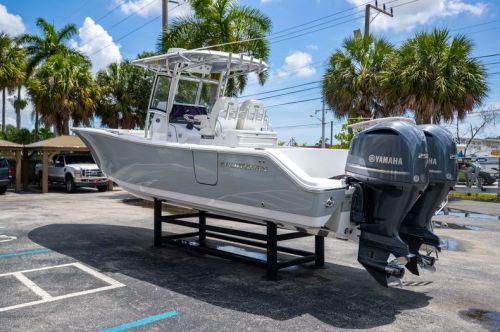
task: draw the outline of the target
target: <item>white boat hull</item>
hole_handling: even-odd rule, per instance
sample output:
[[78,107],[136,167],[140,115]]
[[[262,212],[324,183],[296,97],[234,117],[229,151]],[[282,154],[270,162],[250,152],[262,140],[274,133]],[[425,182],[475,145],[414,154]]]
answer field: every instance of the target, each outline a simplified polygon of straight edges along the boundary
[[[77,133],[89,146],[96,161],[107,176],[132,194],[142,198],[151,199],[155,198],[215,213],[259,222],[270,221],[281,225],[315,232],[319,229],[329,230],[337,236],[345,238],[350,228],[348,209],[342,207],[348,207],[352,190],[346,189],[342,181],[309,176],[304,169],[304,160],[294,163],[293,159],[302,159],[291,150],[286,154],[287,149],[269,149],[235,148],[182,144],[157,141],[100,129],[76,129]],[[343,165],[345,152],[331,152],[330,158]],[[318,154],[317,150],[306,152]]]

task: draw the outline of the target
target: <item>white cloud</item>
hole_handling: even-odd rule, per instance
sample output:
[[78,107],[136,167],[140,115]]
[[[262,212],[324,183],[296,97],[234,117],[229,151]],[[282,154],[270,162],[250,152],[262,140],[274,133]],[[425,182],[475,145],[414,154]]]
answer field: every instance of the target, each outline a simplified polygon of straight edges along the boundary
[[315,44],[310,44],[305,47],[310,50],[315,51],[319,50],[319,46]]
[[[136,13],[141,16],[145,16],[158,15],[162,13],[162,0],[115,0],[116,4],[120,5],[121,12],[127,15],[134,13]],[[191,8],[187,0],[179,5],[171,3],[168,4],[169,12],[169,16],[173,17],[182,16],[191,13]],[[179,0],[180,3],[184,0]]]
[[[428,23],[442,17],[460,15],[458,14],[466,13],[478,16],[482,15],[487,10],[487,4],[479,2],[474,4],[469,4],[462,0],[420,0],[420,1],[408,3],[394,8],[394,17],[392,18],[385,15],[378,15],[369,26],[375,30],[387,30],[391,29],[397,31],[410,30],[419,25]],[[366,0],[347,0],[354,5],[360,6],[366,3]]]
[[316,69],[310,65],[312,62],[312,56],[308,53],[300,51],[294,51],[289,55],[285,58],[285,62],[278,72],[278,76],[283,77],[294,75],[301,77],[308,77],[312,76],[316,73]]
[[4,5],[0,4],[0,31],[8,34],[12,36],[16,36],[24,33],[26,29],[21,16],[9,13]]
[[122,57],[120,53],[120,46],[114,42],[112,37],[109,34],[101,25],[97,24],[89,17],[85,18],[83,26],[79,30],[79,34],[80,42],[73,41],[72,46],[79,51],[88,56],[92,62],[92,70],[94,74],[98,71],[104,68],[111,63],[121,61]]

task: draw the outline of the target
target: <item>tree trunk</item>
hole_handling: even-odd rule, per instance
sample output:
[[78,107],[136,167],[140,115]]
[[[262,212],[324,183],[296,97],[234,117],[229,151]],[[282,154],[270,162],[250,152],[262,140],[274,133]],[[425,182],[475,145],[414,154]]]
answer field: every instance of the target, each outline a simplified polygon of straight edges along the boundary
[[39,127],[39,114],[35,107],[35,130],[34,139],[36,143],[38,141]]
[[69,121],[70,120],[66,119],[64,121],[63,131],[63,135],[68,135],[70,134],[69,129]]
[[6,109],[6,89],[4,86],[2,89],[2,98],[3,96],[2,103],[2,132],[5,133],[6,127],[5,120],[6,122],[6,113],[5,115]]
[[18,85],[18,94],[16,108],[16,127],[18,130],[21,129],[21,113],[20,115],[21,109],[21,89],[21,85]]

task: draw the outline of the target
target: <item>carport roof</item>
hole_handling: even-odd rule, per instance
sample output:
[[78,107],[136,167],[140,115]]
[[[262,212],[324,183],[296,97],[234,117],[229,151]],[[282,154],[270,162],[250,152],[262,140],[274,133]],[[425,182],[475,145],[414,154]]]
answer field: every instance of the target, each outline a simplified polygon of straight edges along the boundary
[[80,138],[76,136],[63,135],[42,141],[36,142],[25,146],[25,148],[29,150],[50,151],[62,151],[60,150],[69,151],[89,151],[87,147]]
[[0,140],[0,150],[6,151],[21,150],[23,146],[19,144],[4,140]]

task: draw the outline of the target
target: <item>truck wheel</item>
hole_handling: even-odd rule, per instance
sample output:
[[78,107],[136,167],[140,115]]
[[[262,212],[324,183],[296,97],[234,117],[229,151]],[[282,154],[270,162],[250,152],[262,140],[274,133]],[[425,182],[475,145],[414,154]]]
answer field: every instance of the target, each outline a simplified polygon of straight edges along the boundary
[[5,186],[1,186],[0,189],[0,195],[6,194],[4,193],[7,191],[7,187]]
[[106,192],[107,190],[107,185],[103,185],[105,186],[98,186],[97,188],[99,192]]
[[65,184],[66,190],[68,193],[73,193],[75,190],[75,185],[73,179],[71,175],[67,175],[65,180]]

